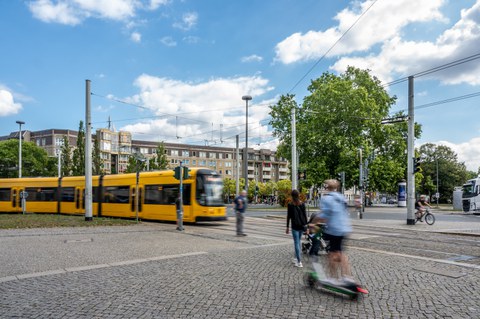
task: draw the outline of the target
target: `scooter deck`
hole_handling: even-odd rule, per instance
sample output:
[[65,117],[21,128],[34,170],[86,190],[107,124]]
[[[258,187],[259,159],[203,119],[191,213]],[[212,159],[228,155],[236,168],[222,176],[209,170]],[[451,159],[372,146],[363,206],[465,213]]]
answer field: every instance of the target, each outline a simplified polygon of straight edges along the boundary
[[307,286],[314,287],[320,289],[329,291],[345,295],[353,299],[357,299],[360,293],[364,294],[368,294],[368,290],[360,286],[355,284],[347,285],[348,286],[342,285],[336,285],[322,280],[318,278],[318,274],[314,272],[306,274],[306,282]]

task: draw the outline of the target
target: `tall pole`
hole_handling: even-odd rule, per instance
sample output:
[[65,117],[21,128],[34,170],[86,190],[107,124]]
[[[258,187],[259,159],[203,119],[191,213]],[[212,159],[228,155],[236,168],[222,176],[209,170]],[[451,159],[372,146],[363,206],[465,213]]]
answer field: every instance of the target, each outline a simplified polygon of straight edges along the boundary
[[92,208],[92,156],[91,158],[92,150],[91,123],[91,111],[90,96],[91,98],[90,87],[91,81],[86,79],[86,118],[85,125],[86,123],[85,144],[85,207],[85,221],[93,221]]
[[407,148],[407,160],[408,158],[407,167],[407,225],[415,225],[414,213],[415,191],[415,179],[413,163],[414,155],[414,80],[413,76],[409,76],[408,81],[408,125]]
[[291,128],[292,133],[291,144],[292,142],[291,148],[292,146],[292,158],[291,156],[292,164],[292,170],[291,174],[292,182],[292,190],[297,188],[297,181],[298,177],[297,170],[297,162],[296,141],[296,124],[295,107],[292,107],[291,114],[291,124],[292,130]]
[[58,176],[60,179],[61,175],[61,156],[62,154],[61,149],[58,153]]
[[18,174],[18,178],[21,178],[22,176],[22,130],[21,128],[24,123],[25,125],[25,122],[23,121],[16,121],[17,124],[19,124],[19,155]]
[[239,187],[239,135],[236,135],[236,172],[236,194],[237,196],[240,192]]
[[436,195],[437,209],[439,206],[439,187],[438,170],[438,158],[436,158]]
[[246,96],[242,96],[242,100],[246,100],[246,125],[245,138],[246,138],[244,155],[243,159],[244,167],[245,189],[247,192],[247,198],[248,196],[248,101],[252,100],[252,97],[248,95],[244,95]]
[[360,165],[359,170],[359,179],[360,197],[361,203],[360,212],[360,216],[362,216],[363,211],[364,213],[365,202],[364,198],[363,181],[364,180],[363,173],[363,152],[362,148],[359,148]]

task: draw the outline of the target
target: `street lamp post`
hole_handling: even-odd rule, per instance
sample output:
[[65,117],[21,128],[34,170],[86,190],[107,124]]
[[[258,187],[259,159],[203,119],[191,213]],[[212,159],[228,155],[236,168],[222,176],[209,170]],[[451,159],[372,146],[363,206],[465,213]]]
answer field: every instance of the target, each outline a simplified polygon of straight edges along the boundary
[[246,100],[246,124],[245,139],[246,137],[244,156],[243,160],[244,162],[244,169],[245,185],[245,189],[247,192],[247,198],[248,196],[248,101],[252,100],[252,97],[248,95],[244,95],[246,96],[242,96],[242,100]]
[[18,176],[20,179],[22,176],[22,130],[21,128],[24,123],[25,125],[25,122],[23,121],[16,121],[17,124],[19,124],[19,168],[18,166],[19,171]]

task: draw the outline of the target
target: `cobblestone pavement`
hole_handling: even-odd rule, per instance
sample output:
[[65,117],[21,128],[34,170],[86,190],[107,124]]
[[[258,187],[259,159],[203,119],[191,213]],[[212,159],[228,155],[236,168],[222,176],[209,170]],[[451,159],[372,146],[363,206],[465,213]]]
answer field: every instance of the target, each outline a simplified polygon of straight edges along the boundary
[[422,259],[351,247],[348,251],[355,275],[370,291],[369,295],[354,301],[341,296],[305,287],[303,280],[305,269],[295,268],[291,261],[293,247],[291,237],[284,234],[283,221],[247,218],[247,230],[256,227],[247,237],[234,237],[234,220],[214,226],[186,226],[186,232],[175,232],[173,224],[143,224],[131,227],[27,230],[0,231],[2,265],[0,271],[0,318],[313,318],[317,317],[334,318],[479,318],[480,269],[437,262],[433,259]]

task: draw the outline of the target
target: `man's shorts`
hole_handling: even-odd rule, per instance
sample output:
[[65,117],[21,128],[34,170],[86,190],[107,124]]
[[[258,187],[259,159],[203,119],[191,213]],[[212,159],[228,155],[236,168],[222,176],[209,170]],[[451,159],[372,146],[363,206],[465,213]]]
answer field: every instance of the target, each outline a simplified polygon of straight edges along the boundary
[[344,237],[345,236],[336,236],[325,233],[324,232],[323,238],[328,241],[329,241],[330,247],[330,251],[333,252],[341,252],[342,250],[342,244]]

